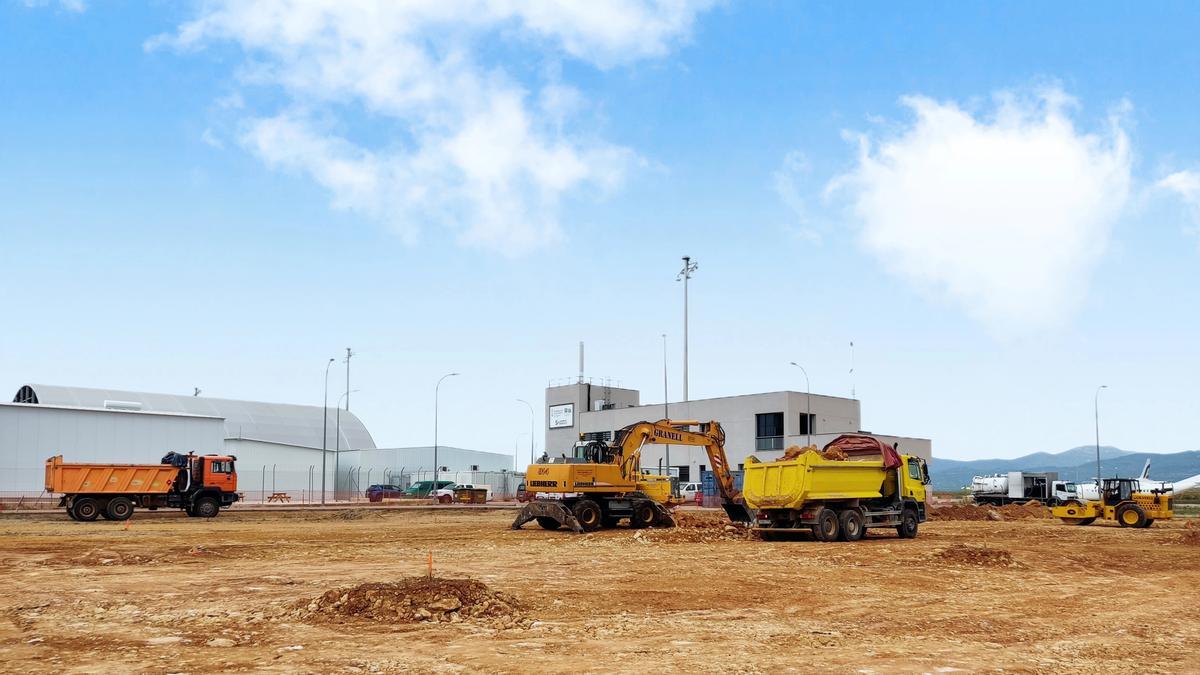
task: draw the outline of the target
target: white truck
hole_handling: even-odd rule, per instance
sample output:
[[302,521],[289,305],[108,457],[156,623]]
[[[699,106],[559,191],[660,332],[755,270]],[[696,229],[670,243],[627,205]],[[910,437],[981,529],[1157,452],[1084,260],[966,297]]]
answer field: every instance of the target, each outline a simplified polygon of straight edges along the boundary
[[1028,472],[1014,471],[986,476],[976,476],[972,478],[971,493],[976,503],[981,504],[999,505],[1037,500],[1042,503],[1051,506],[1071,500],[1079,500],[1076,485],[1072,482],[1059,480],[1057,472]]

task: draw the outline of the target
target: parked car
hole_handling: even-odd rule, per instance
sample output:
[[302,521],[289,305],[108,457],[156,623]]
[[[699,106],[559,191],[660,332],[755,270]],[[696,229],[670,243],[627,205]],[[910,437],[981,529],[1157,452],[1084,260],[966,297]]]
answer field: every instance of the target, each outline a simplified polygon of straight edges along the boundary
[[686,501],[694,501],[697,494],[702,494],[703,488],[702,484],[698,482],[691,482],[680,485],[680,497]]
[[475,489],[473,488],[487,489],[487,499],[491,500],[491,492],[490,487],[485,485],[463,484],[455,484],[435,491],[434,495],[437,499],[439,503],[449,503],[453,501],[455,496],[455,491],[461,489]]
[[[410,486],[405,492],[404,496],[419,498],[429,497],[434,488],[433,481],[427,480],[425,481],[419,481]],[[456,483],[451,480],[437,480],[437,489],[449,487]]]
[[367,499],[371,502],[379,502],[386,498],[400,498],[405,496],[405,491],[399,486],[387,484],[376,484],[368,487],[365,493]]

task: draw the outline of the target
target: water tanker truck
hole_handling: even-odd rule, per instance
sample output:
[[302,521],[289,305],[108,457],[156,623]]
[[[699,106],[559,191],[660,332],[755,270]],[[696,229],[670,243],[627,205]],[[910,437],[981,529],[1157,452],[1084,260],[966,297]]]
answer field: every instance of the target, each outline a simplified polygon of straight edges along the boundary
[[922,458],[898,453],[896,449],[871,436],[854,434],[839,436],[818,452],[812,447],[794,457],[763,463],[750,456],[744,467],[743,499],[745,507],[753,516],[753,529],[760,536],[767,539],[792,533],[810,533],[819,541],[854,541],[862,538],[867,528],[893,527],[901,538],[916,538],[919,523],[926,520],[926,486],[930,480],[927,467]]
[[999,505],[1037,500],[1044,504],[1051,506],[1079,499],[1076,486],[1073,482],[1059,480],[1057,472],[1042,472],[1038,473],[1015,471],[1005,473],[973,477],[971,485],[972,496],[976,503]]
[[45,490],[53,494],[62,494],[58,506],[65,508],[69,518],[80,521],[93,521],[100,517],[111,520],[128,520],[136,509],[180,508],[193,517],[216,517],[222,507],[228,507],[238,500],[235,465],[236,457],[231,455],[197,455],[170,452],[157,464],[125,464],[65,463],[61,454],[47,459],[45,467]]

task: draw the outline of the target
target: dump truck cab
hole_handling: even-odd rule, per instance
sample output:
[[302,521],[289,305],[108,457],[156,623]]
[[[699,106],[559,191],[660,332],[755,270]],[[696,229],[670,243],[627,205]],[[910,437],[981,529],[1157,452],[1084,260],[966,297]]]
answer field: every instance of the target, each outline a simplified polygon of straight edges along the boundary
[[237,476],[235,468],[236,457],[224,455],[206,455],[197,458],[198,471],[200,478],[200,482],[204,487],[214,489],[226,493],[237,492]]

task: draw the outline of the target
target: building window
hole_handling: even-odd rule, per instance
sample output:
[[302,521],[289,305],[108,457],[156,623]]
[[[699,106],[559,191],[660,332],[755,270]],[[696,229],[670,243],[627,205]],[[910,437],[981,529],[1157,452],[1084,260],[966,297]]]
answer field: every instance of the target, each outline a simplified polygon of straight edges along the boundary
[[801,411],[799,415],[799,425],[797,435],[803,435],[816,434],[815,425],[816,414],[811,415]]
[[474,472],[478,472],[479,470],[479,465],[471,465],[470,467],[470,471]]
[[777,412],[756,414],[756,440],[755,451],[779,450],[783,449],[784,423],[784,415],[781,411]]

